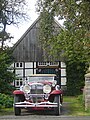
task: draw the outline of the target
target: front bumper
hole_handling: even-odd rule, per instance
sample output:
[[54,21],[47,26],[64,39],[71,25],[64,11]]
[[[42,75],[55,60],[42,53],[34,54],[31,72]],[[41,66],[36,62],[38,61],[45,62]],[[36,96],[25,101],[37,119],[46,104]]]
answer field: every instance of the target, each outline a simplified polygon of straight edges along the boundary
[[[48,102],[50,101],[37,103],[32,103],[25,101],[23,102],[19,102],[14,104],[14,107],[27,108],[34,108],[32,107],[36,108],[34,107],[41,108],[39,107],[48,108],[53,108],[58,106],[58,104],[56,103]],[[61,105],[61,104],[60,103],[60,105]]]

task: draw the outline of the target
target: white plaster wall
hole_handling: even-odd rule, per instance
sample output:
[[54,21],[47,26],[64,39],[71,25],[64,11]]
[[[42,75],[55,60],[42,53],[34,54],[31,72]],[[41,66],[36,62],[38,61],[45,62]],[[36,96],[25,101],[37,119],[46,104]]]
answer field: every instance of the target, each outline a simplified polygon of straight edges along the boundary
[[17,69],[15,72],[16,75],[19,76],[23,76],[23,69]]
[[66,85],[66,77],[61,77],[61,85]]

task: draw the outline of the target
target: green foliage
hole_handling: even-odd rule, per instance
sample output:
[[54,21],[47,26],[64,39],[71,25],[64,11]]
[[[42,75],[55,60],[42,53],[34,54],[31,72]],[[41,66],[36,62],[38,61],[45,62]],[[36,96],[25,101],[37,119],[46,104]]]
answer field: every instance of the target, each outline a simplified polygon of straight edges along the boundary
[[[59,57],[66,58],[63,60],[66,61],[68,60],[74,62],[80,61],[83,62],[89,62],[90,58],[89,56],[90,48],[88,45],[89,45],[90,39],[90,38],[86,36],[86,34],[85,30],[79,29],[75,30],[73,33],[73,31],[63,30],[61,32],[56,38],[53,42],[51,41],[52,48],[51,52],[54,57],[54,55],[58,58]],[[56,53],[61,53],[61,55],[59,56],[57,55],[59,54],[53,54],[53,50],[55,52],[56,50]]]
[[[54,42],[53,44],[51,41],[52,47],[51,54],[57,58],[62,60],[66,62],[66,66],[67,66],[66,70],[67,76],[67,94],[70,95],[77,95],[81,93],[81,90],[80,90],[84,85],[84,76],[86,72],[86,64],[84,63],[89,63],[90,59],[89,53],[90,51],[90,47],[86,45],[89,44],[90,40],[89,38],[84,35],[86,34],[84,30],[80,29],[78,30],[77,28],[77,30],[73,32],[74,31],[62,30],[61,32],[57,37]],[[59,57],[58,53],[61,53]]]
[[85,102],[83,94],[82,94],[78,96],[77,99],[82,106],[85,106]]
[[81,90],[83,87],[85,82],[84,78],[85,72],[85,63],[81,63],[77,62],[78,63],[74,62],[76,63],[72,62],[74,63],[67,62],[66,64],[67,68],[66,66],[67,76],[67,95],[72,95],[72,96],[81,94],[82,92],[82,90]]
[[84,84],[84,77],[86,69],[85,70],[85,65],[90,63],[90,1],[88,0],[79,0],[81,1],[73,0],[55,0],[57,1],[51,0],[39,0],[39,4],[41,1],[40,7],[39,7],[41,11],[40,12],[44,13],[43,18],[43,22],[46,24],[42,24],[43,27],[47,26],[50,23],[50,19],[45,19],[49,17],[47,17],[43,10],[47,10],[51,11],[49,13],[53,10],[53,15],[52,13],[53,18],[56,14],[60,19],[63,19],[64,17],[65,21],[64,24],[65,30],[60,31],[60,34],[49,39],[46,37],[47,33],[47,28],[45,31],[41,29],[42,31],[42,35],[46,38],[42,39],[41,39],[45,46],[44,47],[45,51],[47,48],[47,55],[49,54],[55,58],[56,58],[62,61],[66,62],[67,68],[67,80],[68,78],[67,84],[68,90],[68,94],[73,95],[80,94],[80,89]]
[[13,107],[13,97],[12,97],[8,95],[2,94],[0,92],[0,109],[5,108],[9,108]]
[[0,53],[0,93],[10,94],[14,88],[13,87],[11,84],[15,78],[15,77],[14,73],[13,73],[7,69],[9,68],[11,63],[12,63],[12,60],[10,52],[3,51],[1,52]]
[[54,30],[54,26],[53,25],[54,21],[53,14],[53,10],[51,11],[48,10],[50,9],[47,10],[43,8],[43,12],[40,14],[40,28],[39,37],[39,41],[41,45],[44,52],[44,58],[45,60],[49,59],[50,55],[49,53],[50,45],[48,42],[50,41],[48,40],[53,38],[53,34],[52,34]]
[[64,102],[66,102],[68,106],[66,107],[69,111],[69,115],[76,116],[90,116],[90,110],[86,111],[85,110],[84,102],[82,93],[81,95],[77,96],[64,96]]
[[[51,52],[53,56],[55,55],[57,58],[62,60],[66,62],[67,70],[67,94],[70,95],[74,95],[79,94],[81,93],[80,89],[84,86],[84,77],[86,70],[85,66],[86,64],[84,63],[89,63],[90,59],[90,55],[89,57],[90,51],[90,47],[86,45],[88,45],[90,41],[90,38],[86,36],[86,31],[82,29],[76,29],[73,33],[73,31],[66,30],[62,30],[62,32],[58,35],[54,44],[51,41],[52,47],[52,48]],[[55,54],[58,53],[61,53],[59,57],[58,54]],[[54,54],[53,54],[55,52],[57,53]]]
[[[74,60],[74,62],[78,60],[82,62],[90,62],[90,3],[89,1],[81,0],[83,1],[67,0],[56,0],[58,1],[50,0],[39,0],[38,2],[40,7],[39,8],[42,15],[43,12],[42,20],[43,18],[43,23],[41,26],[41,33],[42,35],[41,40],[44,45],[46,45],[44,49],[48,49],[47,52],[48,55],[48,51],[54,56],[62,58],[64,57],[66,59],[71,61],[72,58],[72,63]],[[60,32],[59,36],[54,36],[49,39],[50,35],[51,37],[52,30],[50,26],[50,25],[53,26],[53,25],[50,18],[49,20],[45,12],[46,11],[48,10],[49,15],[49,19],[51,15],[51,18],[55,16],[56,15],[62,18],[62,17],[65,18],[65,22],[64,23],[66,30],[62,30],[62,32]],[[47,39],[47,35],[48,33],[49,37]],[[49,29],[46,29],[46,25],[47,27]],[[47,46],[51,46],[52,47],[47,47]],[[44,40],[43,38],[44,35]],[[50,32],[51,30],[51,34]],[[59,52],[59,56],[58,54]],[[51,14],[52,13],[54,14]],[[43,28],[45,29],[42,29]]]

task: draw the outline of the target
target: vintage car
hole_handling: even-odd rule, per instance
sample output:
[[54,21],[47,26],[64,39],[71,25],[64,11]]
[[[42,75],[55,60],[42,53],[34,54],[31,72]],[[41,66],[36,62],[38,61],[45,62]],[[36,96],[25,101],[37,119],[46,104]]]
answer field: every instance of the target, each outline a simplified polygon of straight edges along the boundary
[[62,101],[62,90],[61,90],[59,85],[57,83],[57,76],[54,74],[34,74],[30,76],[29,76],[27,80],[25,80],[23,84],[20,88],[19,90],[16,90],[13,92],[14,96],[14,109],[15,115],[20,115],[21,113],[21,109],[23,108],[34,111],[37,110],[51,110],[53,111],[55,115],[60,115],[61,111]]

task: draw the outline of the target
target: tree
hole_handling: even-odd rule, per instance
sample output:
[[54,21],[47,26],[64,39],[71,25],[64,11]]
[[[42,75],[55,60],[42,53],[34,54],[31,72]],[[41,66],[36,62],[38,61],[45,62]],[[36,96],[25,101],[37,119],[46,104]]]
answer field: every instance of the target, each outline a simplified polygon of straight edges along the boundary
[[[64,49],[64,55],[69,56],[68,59],[76,53],[77,55],[77,50],[79,48],[80,48],[79,50],[85,57],[82,57],[82,58],[85,62],[87,57],[87,61],[90,62],[89,52],[90,48],[90,1],[88,0],[55,0],[39,0],[38,5],[39,3],[39,8],[41,13],[45,14],[45,10],[46,12],[49,8],[50,13],[49,12],[49,16],[51,12],[52,10],[53,12],[52,16],[54,17],[56,14],[59,18],[60,19],[65,19],[64,25],[66,30],[64,30],[59,36],[51,40],[49,38],[43,41],[43,38],[42,41],[46,44],[47,42],[49,46],[51,43],[53,47],[54,46],[54,48],[52,47],[51,51],[53,50],[57,52]],[[45,29],[48,23],[52,26],[52,21],[51,24],[49,19],[46,20],[47,15],[43,15],[42,19],[43,19],[44,22],[47,22],[41,26],[44,26],[40,29],[44,28]],[[64,42],[63,47],[61,50],[62,44],[61,47],[58,43]],[[65,52],[69,51],[69,49],[71,53],[70,53],[66,55]],[[41,30],[45,36],[46,33],[47,35],[47,32],[45,33]],[[60,39],[60,35],[64,38]],[[73,55],[73,51],[75,51],[76,51],[74,54]],[[53,44],[54,42],[56,44],[54,45]],[[75,50],[74,48],[76,47],[76,49]],[[74,50],[71,49],[73,48],[74,49]],[[83,54],[82,52],[83,49]],[[77,57],[79,57],[78,55]],[[85,60],[83,59],[85,58]],[[64,34],[66,35],[63,35]],[[66,40],[67,39],[69,40]],[[75,47],[74,46],[75,44]]]
[[27,17],[26,11],[25,10],[26,4],[25,0],[0,0],[0,28],[2,28],[2,32],[1,30],[0,35],[1,47],[3,50],[4,44],[4,43],[7,39],[11,39],[12,38],[6,31],[6,27],[7,25],[16,24],[21,20],[22,20],[22,18],[26,19]]
[[15,77],[14,73],[13,73],[7,69],[10,67],[10,66],[13,60],[13,57],[12,59],[11,54],[9,50],[5,50],[7,51],[3,51],[1,52],[0,50],[0,93],[10,94],[12,92],[13,88],[14,87],[10,84],[14,81]]
[[[45,8],[46,10],[48,7],[54,10],[54,15],[57,15],[59,19],[65,19],[64,25],[65,29],[61,31],[59,35],[54,37],[53,39],[48,39],[48,46],[49,44],[53,47],[50,47],[51,55],[55,56],[57,58],[63,59],[66,64],[68,68],[67,69],[67,78],[68,78],[67,82],[68,92],[73,91],[72,94],[73,96],[75,93],[76,92],[72,90],[75,89],[79,95],[80,91],[80,89],[84,84],[84,76],[86,69],[85,70],[85,65],[90,63],[90,1],[88,0],[48,0],[40,0],[43,1],[41,5],[42,5],[41,9],[43,7],[43,3],[47,5]],[[73,87],[73,82],[74,84],[76,80],[76,87]],[[73,69],[69,69],[69,67],[71,68]],[[51,4],[49,4],[50,1]],[[82,71],[82,72],[79,71],[83,70]],[[81,76],[83,77],[78,77]],[[60,52],[60,56],[59,54]],[[78,74],[79,73],[81,74]],[[71,88],[72,86],[72,89]]]
[[[38,10],[40,13],[40,25],[39,40],[39,45],[40,43],[44,52],[44,56],[43,56],[46,61],[48,60],[46,59],[51,59],[51,55],[49,54],[50,50],[49,52],[50,46],[48,42],[49,39],[53,39],[53,34],[52,34],[54,31],[54,24],[53,26],[54,20],[54,11],[55,10],[51,9],[51,4],[50,0],[48,2],[44,4],[44,2],[43,1],[39,1],[38,4]],[[46,10],[47,5],[48,3],[48,7]]]
[[9,48],[4,45],[5,41],[12,38],[12,36],[6,32],[6,27],[7,25],[16,24],[16,25],[21,21],[19,20],[27,19],[27,15],[25,10],[26,8],[26,4],[25,0],[0,0],[0,44],[1,42],[0,49],[0,93],[8,93],[12,91],[12,87],[11,83],[14,81],[15,77],[14,73],[10,72],[8,69],[13,61],[11,53]]

